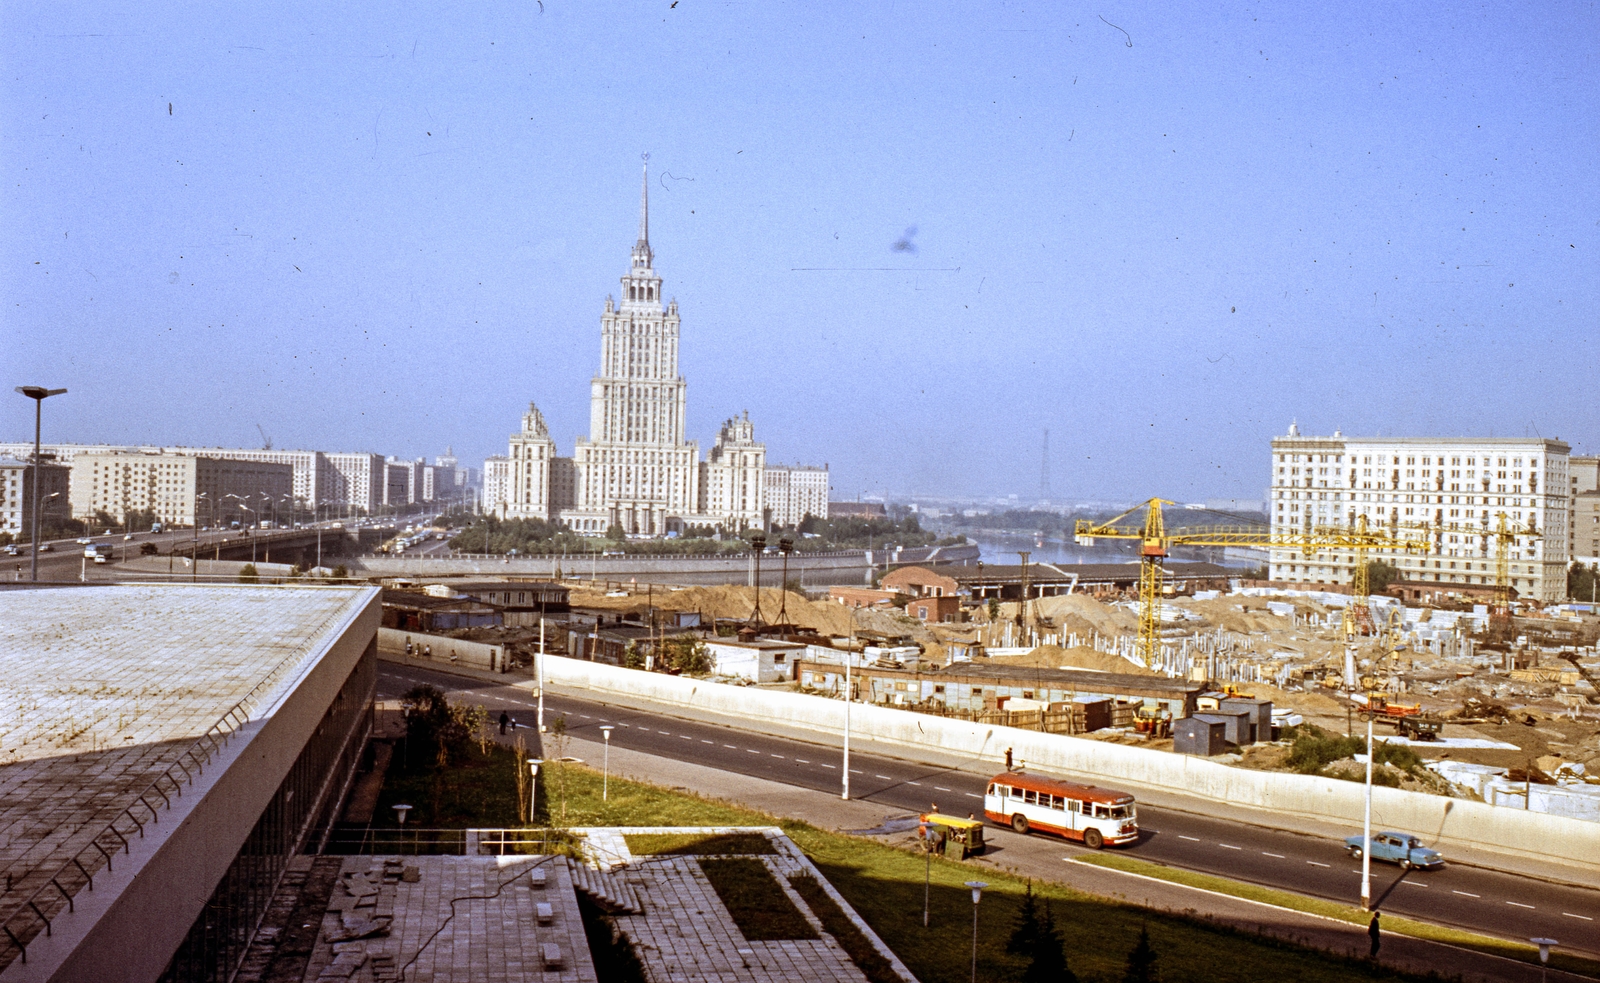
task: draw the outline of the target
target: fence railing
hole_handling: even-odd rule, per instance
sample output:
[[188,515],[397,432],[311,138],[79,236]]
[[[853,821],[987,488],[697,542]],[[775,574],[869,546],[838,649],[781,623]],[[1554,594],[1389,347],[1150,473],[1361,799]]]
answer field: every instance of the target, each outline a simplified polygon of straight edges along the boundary
[[324,853],[342,855],[539,855],[570,852],[576,840],[567,830],[552,828],[506,829],[457,829],[414,827],[393,827],[389,828],[337,829],[329,836]]
[[[94,890],[94,875],[102,871],[111,872],[116,854],[131,854],[132,839],[144,838],[146,826],[159,822],[162,810],[171,807],[173,797],[180,797],[236,732],[250,720],[248,708],[265,687],[276,682],[285,666],[303,657],[298,651],[282,660],[201,735],[78,850],[35,886],[27,896],[13,901],[10,896],[15,885],[8,878],[6,894],[0,898],[0,973],[16,959],[27,962],[27,946],[42,932],[48,937],[52,932],[52,921],[64,910],[74,912],[76,894],[83,889]],[[24,874],[22,889],[39,875]]]

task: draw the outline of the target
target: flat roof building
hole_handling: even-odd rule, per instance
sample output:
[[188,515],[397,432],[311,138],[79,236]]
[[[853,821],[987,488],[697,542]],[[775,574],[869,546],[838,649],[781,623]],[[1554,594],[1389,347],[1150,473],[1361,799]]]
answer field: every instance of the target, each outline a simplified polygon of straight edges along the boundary
[[9,711],[0,723],[5,768],[0,770],[0,863],[8,887],[0,897],[0,981],[146,981],[227,980],[236,968],[290,858],[318,841],[332,819],[370,731],[380,601],[375,587],[127,586],[0,590],[0,699]]
[[[1540,438],[1365,438],[1304,435],[1292,424],[1288,434],[1271,439],[1271,530],[1274,535],[1356,523],[1361,516],[1372,526],[1431,530],[1432,547],[1425,555],[1379,550],[1367,551],[1367,559],[1392,563],[1407,581],[1430,581],[1447,591],[1452,584],[1494,585],[1498,543],[1492,533],[1504,513],[1509,528],[1524,532],[1509,549],[1509,585],[1521,596],[1550,602],[1565,597],[1570,494],[1569,445],[1559,440]],[[1271,550],[1270,580],[1309,584],[1351,584],[1358,554],[1332,548],[1306,556],[1294,549]]]

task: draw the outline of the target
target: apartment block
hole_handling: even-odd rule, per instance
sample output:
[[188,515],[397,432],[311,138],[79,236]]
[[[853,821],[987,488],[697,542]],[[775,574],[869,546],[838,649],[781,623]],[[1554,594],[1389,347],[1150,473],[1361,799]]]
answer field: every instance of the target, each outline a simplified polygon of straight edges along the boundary
[[766,507],[770,510],[770,521],[776,525],[797,526],[808,514],[822,520],[828,518],[828,498],[830,487],[829,467],[767,465],[764,476],[764,495]]
[[118,519],[130,512],[151,511],[161,522],[177,526],[210,525],[232,523],[253,524],[274,516],[287,519],[294,472],[292,464],[183,455],[114,452],[76,454],[71,473],[72,515],[86,519],[101,511]]
[[[1308,532],[1318,528],[1353,525],[1363,515],[1369,525],[1428,531],[1433,544],[1426,555],[1370,550],[1367,558],[1392,563],[1407,581],[1427,584],[1493,586],[1498,545],[1492,533],[1502,512],[1509,527],[1523,533],[1509,549],[1510,586],[1522,597],[1552,602],[1565,596],[1570,502],[1569,445],[1559,440],[1536,438],[1380,438],[1304,435],[1293,425],[1287,435],[1272,439],[1271,526],[1274,533]],[[1326,550],[1308,557],[1296,550],[1272,550],[1270,579],[1308,585],[1352,583],[1357,556],[1346,550]]]
[[[32,464],[15,458],[0,457],[0,533],[7,533],[14,537],[31,536],[34,502],[34,468]],[[41,483],[38,492],[39,509],[42,520],[65,520],[68,515],[69,491],[69,468],[46,460],[38,469]]]
[[1569,464],[1570,485],[1569,532],[1569,558],[1588,564],[1600,564],[1600,456],[1573,456]]

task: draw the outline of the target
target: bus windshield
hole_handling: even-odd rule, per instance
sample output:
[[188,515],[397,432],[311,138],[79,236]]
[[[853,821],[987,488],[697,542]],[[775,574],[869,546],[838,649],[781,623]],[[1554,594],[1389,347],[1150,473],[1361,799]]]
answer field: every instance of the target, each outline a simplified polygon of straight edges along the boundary
[[1133,814],[1133,807],[1126,805],[1109,806],[1102,804],[1094,804],[1093,813],[1094,818],[1120,820],[1132,818]]

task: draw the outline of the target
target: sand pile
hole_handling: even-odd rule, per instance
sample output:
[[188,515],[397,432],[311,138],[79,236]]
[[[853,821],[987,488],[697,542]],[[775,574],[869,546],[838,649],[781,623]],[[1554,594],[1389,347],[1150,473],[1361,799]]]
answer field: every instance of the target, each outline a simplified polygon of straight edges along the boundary
[[[755,605],[755,588],[724,584],[721,586],[647,589],[635,587],[624,597],[610,597],[603,591],[580,586],[572,588],[571,605],[619,612],[644,612],[651,603],[660,611],[698,611],[708,624],[711,619],[743,621],[751,616]],[[829,635],[847,636],[859,628],[894,634],[914,634],[898,614],[866,609],[858,611],[832,601],[812,601],[797,593],[763,586],[760,591],[761,616],[766,623],[776,622],[782,607],[785,621]]]
[[1267,607],[1267,599],[1248,597],[1220,597],[1207,600],[1181,599],[1173,603],[1202,616],[1210,626],[1245,634],[1277,632],[1289,630],[1292,624],[1289,618],[1272,614]]
[[[1072,594],[1033,599],[1029,602],[1031,612],[1051,619],[1062,633],[1075,633],[1086,638],[1092,630],[1104,635],[1137,634],[1139,619],[1131,612],[1104,604],[1087,595]],[[1014,601],[1000,605],[1000,620],[1015,618],[1018,606]]]
[[1076,668],[1137,675],[1158,675],[1152,671],[1138,666],[1116,655],[1100,652],[1086,646],[1064,647],[1053,645],[1042,645],[1027,653],[1019,655],[989,657],[992,663],[1006,665],[1035,666],[1049,668]]

